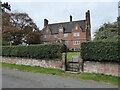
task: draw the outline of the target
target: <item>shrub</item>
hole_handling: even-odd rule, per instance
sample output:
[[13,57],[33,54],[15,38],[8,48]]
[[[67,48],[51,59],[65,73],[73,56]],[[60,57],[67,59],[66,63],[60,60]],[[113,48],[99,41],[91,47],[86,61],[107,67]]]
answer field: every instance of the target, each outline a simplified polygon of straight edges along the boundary
[[46,45],[27,45],[29,46],[25,45],[23,45],[19,46],[21,45],[17,46],[4,46],[2,47],[3,51],[2,49],[2,54],[3,56],[12,57],[25,57],[30,58],[43,59],[41,58],[49,59],[53,59],[57,58],[61,59],[62,55],[62,54],[66,48],[67,47],[62,44],[48,44]]
[[81,57],[85,60],[90,60],[105,61],[116,61],[114,62],[119,61],[120,61],[118,48],[119,48],[118,42],[115,41],[111,42],[101,41],[97,41],[95,42],[85,42],[81,44]]

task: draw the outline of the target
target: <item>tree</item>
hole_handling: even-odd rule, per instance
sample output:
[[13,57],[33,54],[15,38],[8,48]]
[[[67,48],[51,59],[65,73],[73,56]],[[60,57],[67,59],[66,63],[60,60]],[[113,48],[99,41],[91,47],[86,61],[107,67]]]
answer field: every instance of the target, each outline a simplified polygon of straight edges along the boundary
[[[33,21],[28,15],[29,14],[23,13],[5,13],[7,17],[2,16],[4,17],[3,20],[3,40],[8,41],[8,43],[13,42],[13,45],[24,44],[22,43],[31,44],[36,44],[40,43],[40,34],[41,36],[40,32],[41,33],[39,29],[35,23]],[[31,36],[33,37],[35,38],[31,38]],[[34,35],[31,35],[32,34]]]
[[118,40],[118,20],[117,22],[111,23],[106,23],[101,26],[95,34],[95,36],[94,41],[99,40],[108,40],[109,41],[114,40]]
[[11,6],[7,3],[9,2],[6,2],[2,4],[2,11],[5,11],[6,8],[8,10],[11,11]]

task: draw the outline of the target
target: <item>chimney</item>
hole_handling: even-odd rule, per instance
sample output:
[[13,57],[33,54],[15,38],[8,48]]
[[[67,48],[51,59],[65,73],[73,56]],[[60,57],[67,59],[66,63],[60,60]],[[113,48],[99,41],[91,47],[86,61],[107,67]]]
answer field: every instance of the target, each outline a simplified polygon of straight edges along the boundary
[[70,14],[70,22],[72,22],[72,16]]
[[90,41],[91,39],[91,28],[90,17],[90,13],[89,9],[86,13],[86,22],[87,26],[86,31],[86,37],[87,41]]
[[90,13],[89,9],[86,13],[86,17],[87,25],[90,25]]
[[46,19],[44,19],[44,27],[48,25],[48,20]]

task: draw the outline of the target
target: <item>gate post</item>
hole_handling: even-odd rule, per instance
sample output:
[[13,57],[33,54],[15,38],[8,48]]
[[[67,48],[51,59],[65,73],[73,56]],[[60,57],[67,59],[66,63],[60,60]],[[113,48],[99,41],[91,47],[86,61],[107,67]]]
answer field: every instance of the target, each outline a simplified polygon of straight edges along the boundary
[[79,72],[83,72],[84,71],[83,67],[84,69],[84,60],[81,58],[80,57],[78,63],[79,61]]
[[62,70],[66,71],[67,69],[67,53],[62,53]]

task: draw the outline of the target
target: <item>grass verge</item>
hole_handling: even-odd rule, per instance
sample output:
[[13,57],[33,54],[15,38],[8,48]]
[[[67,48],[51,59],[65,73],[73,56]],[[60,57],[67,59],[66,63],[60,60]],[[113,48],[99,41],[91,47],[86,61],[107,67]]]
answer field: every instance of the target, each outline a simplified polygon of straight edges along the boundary
[[62,71],[64,70],[57,69],[47,68],[43,68],[35,66],[31,66],[19,65],[4,63],[0,63],[0,67],[2,64],[2,67],[12,68],[13,69],[17,69],[23,71],[29,71],[41,73],[48,74],[56,75],[61,76],[73,78],[77,79],[92,80],[101,82],[105,82],[110,83],[116,85],[118,85],[118,83],[120,79],[120,77],[110,76],[111,75],[96,74],[87,73],[73,74]]

